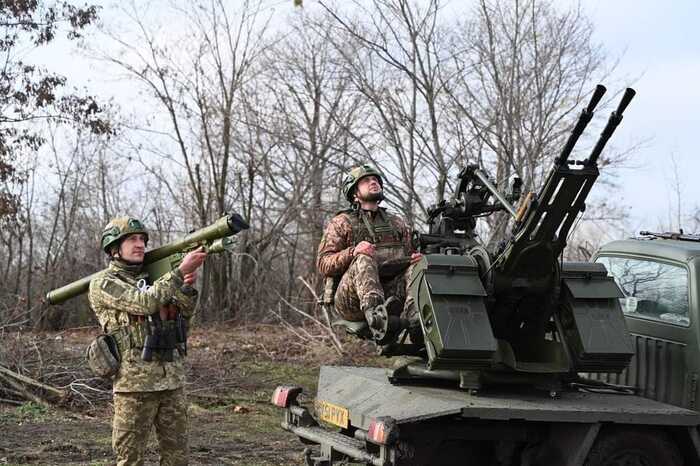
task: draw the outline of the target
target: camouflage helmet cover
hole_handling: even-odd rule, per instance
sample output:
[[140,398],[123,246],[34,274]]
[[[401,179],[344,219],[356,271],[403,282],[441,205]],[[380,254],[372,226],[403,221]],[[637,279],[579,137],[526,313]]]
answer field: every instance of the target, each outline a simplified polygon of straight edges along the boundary
[[144,234],[146,238],[146,242],[148,242],[148,232],[145,228],[140,220],[132,217],[125,216],[112,219],[105,227],[102,233],[101,240],[101,247],[104,252],[109,254],[111,248],[128,235],[133,234]]
[[356,185],[362,178],[373,175],[377,177],[381,186],[383,187],[383,174],[372,165],[364,164],[350,170],[344,179],[342,189],[343,194],[348,201],[353,204]]

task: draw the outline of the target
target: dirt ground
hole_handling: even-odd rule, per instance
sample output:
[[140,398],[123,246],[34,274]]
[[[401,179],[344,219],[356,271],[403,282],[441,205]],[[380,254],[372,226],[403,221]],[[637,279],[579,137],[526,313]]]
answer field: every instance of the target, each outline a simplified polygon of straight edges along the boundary
[[[296,437],[280,428],[281,411],[270,404],[271,393],[278,384],[292,383],[303,386],[302,403],[312,403],[320,365],[328,364],[386,365],[387,361],[374,355],[370,345],[343,338],[344,355],[340,355],[328,343],[303,340],[292,332],[273,326],[260,326],[240,328],[231,326],[196,330],[190,339],[189,352],[190,365],[187,389],[189,395],[190,431],[190,464],[243,465],[300,465],[303,446]],[[100,387],[99,382],[96,386],[105,390],[100,397],[90,401],[89,390],[79,385],[88,396],[73,395],[74,403],[66,402],[61,406],[47,406],[31,402],[18,406],[0,403],[0,464],[23,465],[113,465],[111,446],[111,422],[112,407],[107,386]],[[54,334],[33,335],[34,342],[51,341],[54,349],[59,340],[60,351],[77,364],[83,360],[80,356],[96,329],[82,329]],[[152,433],[148,453],[149,464],[157,464],[156,444]]]

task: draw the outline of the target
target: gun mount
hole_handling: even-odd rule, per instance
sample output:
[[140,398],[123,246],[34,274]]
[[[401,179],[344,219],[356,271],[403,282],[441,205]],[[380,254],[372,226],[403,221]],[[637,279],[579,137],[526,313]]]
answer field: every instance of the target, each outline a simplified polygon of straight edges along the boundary
[[[572,150],[589,122],[606,89],[598,84],[538,193],[527,193],[517,209],[513,205],[521,196],[521,180],[515,179],[510,194],[503,196],[477,166],[468,166],[461,171],[454,194],[449,201],[443,201],[429,210],[429,232],[419,238],[423,259],[415,268],[411,283],[411,291],[417,304],[425,340],[426,364],[405,366],[394,371],[390,378],[394,382],[426,378],[439,378],[447,371],[447,379],[459,378],[461,387],[476,389],[487,383],[527,383],[556,391],[566,379],[575,379],[578,372],[621,372],[628,364],[633,351],[618,300],[620,290],[601,265],[589,263],[563,263],[561,257],[570,231],[578,215],[585,210],[585,201],[599,174],[597,161],[605,145],[622,119],[622,115],[636,92],[627,88],[617,108],[611,115],[590,155],[585,160],[569,160]],[[494,251],[488,251],[479,243],[474,232],[477,219],[497,211],[507,211],[512,217],[512,229],[507,241]],[[401,344],[391,346],[390,354],[402,354]]]

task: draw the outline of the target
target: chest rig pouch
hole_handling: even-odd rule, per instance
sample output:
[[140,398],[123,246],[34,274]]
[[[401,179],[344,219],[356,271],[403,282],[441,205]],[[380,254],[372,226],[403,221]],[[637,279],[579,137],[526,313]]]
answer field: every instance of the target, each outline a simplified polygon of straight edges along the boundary
[[106,334],[102,334],[95,338],[87,348],[85,356],[89,367],[96,376],[104,378],[110,378],[117,374],[121,361],[121,356],[116,340],[112,335]]
[[353,232],[353,245],[355,246],[363,241],[367,241],[375,245],[376,249],[375,258],[379,266],[380,279],[391,278],[406,269],[410,263],[410,259],[406,250],[403,235],[390,220],[384,209],[379,209],[374,216],[362,210],[356,211],[350,216],[353,222],[352,228]]

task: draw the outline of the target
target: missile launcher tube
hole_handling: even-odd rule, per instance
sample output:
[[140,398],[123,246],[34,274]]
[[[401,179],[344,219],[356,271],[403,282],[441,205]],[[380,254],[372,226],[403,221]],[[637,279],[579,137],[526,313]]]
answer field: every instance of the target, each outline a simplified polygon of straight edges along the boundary
[[[217,253],[231,250],[233,242],[232,236],[249,227],[246,221],[238,214],[232,213],[223,216],[211,225],[192,232],[184,237],[145,253],[144,262],[144,267],[171,256],[204,246],[208,253]],[[86,292],[92,279],[100,272],[98,272],[46,293],[46,301],[51,305],[55,305]],[[154,279],[158,277],[150,277]]]

